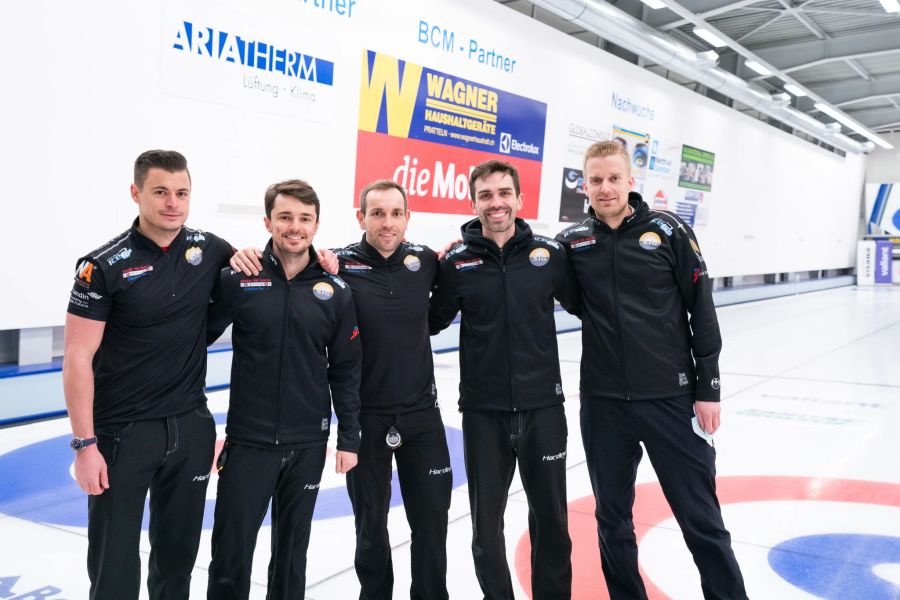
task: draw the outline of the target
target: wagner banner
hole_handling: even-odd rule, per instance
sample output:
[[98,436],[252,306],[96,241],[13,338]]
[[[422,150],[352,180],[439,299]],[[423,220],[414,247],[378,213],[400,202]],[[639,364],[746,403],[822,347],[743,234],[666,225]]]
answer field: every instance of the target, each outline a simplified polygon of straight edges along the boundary
[[468,180],[472,168],[482,161],[494,158],[509,162],[518,169],[525,202],[519,216],[531,219],[537,217],[547,104],[364,49],[361,81],[355,188],[358,203],[358,192],[371,180],[390,177],[408,190],[410,210],[435,213],[470,214]]

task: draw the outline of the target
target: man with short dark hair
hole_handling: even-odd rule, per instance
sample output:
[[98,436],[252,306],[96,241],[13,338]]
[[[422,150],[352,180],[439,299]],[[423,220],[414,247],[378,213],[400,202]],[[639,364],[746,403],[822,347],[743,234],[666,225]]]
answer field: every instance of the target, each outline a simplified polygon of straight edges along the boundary
[[188,599],[191,573],[197,553],[216,434],[213,418],[207,409],[204,391],[206,367],[206,312],[211,291],[221,269],[233,252],[230,245],[215,235],[185,227],[191,196],[191,181],[185,158],[175,151],[152,150],[142,153],[135,162],[131,196],[140,211],[131,228],[78,261],[66,319],[63,377],[66,402],[74,434],[75,478],[88,497],[88,570],[91,599],[138,599],[140,584],[139,544],[145,499],[150,491],[150,554],[147,584],[151,599]]
[[615,140],[590,145],[584,156],[584,187],[590,202],[590,217],[556,236],[566,250],[583,293],[583,354],[581,364],[581,429],[589,472],[596,501],[602,567],[611,600],[648,598],[640,575],[632,512],[636,472],[644,445],[701,576],[704,599],[746,600],[743,579],[723,522],[715,487],[715,450],[706,438],[718,429],[720,420],[720,384],[718,362],[721,343],[709,275],[692,229],[675,214],[651,210],[634,189],[629,156]]
[[258,532],[271,499],[272,507],[272,554],[269,566],[267,599],[274,600],[305,597],[306,561],[313,512],[324,466],[333,404],[338,423],[336,473],[346,473],[356,465],[360,442],[358,419],[361,348],[351,290],[341,278],[323,272],[312,244],[319,223],[319,199],[307,182],[290,180],[271,185],[265,193],[265,226],[272,236],[262,255],[262,270],[252,278],[230,269],[223,269],[209,314],[208,340],[212,342],[233,322],[232,341],[234,350],[225,444],[218,460],[219,474],[208,591],[209,600],[247,599],[249,595],[252,560]]
[[478,581],[487,600],[513,600],[514,592],[506,557],[503,519],[510,483],[518,464],[529,507],[529,532],[531,543],[532,592],[534,600],[570,598],[571,591],[571,544],[567,527],[566,466],[567,429],[556,339],[554,297],[573,314],[578,314],[580,297],[562,247],[554,240],[532,234],[529,224],[516,216],[524,201],[515,167],[494,159],[478,165],[470,175],[471,206],[477,218],[462,225],[463,244],[450,251],[441,261],[438,283],[431,301],[430,328],[433,334],[447,327],[461,309],[460,342],[460,409],[462,413],[466,467],[473,526],[472,547]]
[[437,255],[429,248],[404,241],[410,215],[405,190],[392,180],[382,179],[368,184],[361,192],[357,218],[364,233],[360,241],[337,251],[341,275],[350,284],[361,328],[363,352],[362,381],[360,390],[362,442],[358,467],[348,474],[347,486],[354,510],[357,538],[355,565],[361,587],[360,600],[390,600],[393,596],[393,574],[387,522],[390,505],[392,460],[396,460],[398,478],[411,534],[411,598],[426,600],[446,600],[446,540],[452,481],[449,453],[437,398],[428,325],[428,304],[438,267]]

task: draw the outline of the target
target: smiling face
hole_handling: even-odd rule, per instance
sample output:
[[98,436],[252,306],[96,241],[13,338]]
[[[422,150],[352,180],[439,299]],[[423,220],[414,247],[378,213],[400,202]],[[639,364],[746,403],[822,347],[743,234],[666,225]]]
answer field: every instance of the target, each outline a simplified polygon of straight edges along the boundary
[[139,208],[139,226],[144,235],[158,242],[171,237],[178,233],[188,217],[191,191],[191,182],[187,171],[170,172],[159,168],[150,168],[140,187],[136,184],[131,184],[131,196]]
[[616,153],[605,156],[596,156],[589,158],[585,161],[584,177],[584,189],[597,218],[603,221],[612,228],[617,228],[629,213],[628,197],[634,186],[634,180],[631,175],[628,162],[622,154]]
[[292,196],[279,193],[275,197],[270,216],[263,218],[267,229],[272,235],[274,252],[282,261],[292,258],[300,258],[307,253],[313,241],[318,225],[315,206],[304,202]]
[[392,255],[403,240],[407,229],[410,213],[406,209],[403,195],[398,189],[392,188],[385,189],[373,189],[367,192],[365,199],[365,213],[357,210],[357,218],[361,228],[365,231],[366,241],[378,251],[385,258]]
[[513,236],[515,229],[515,219],[518,212],[523,206],[524,197],[521,193],[517,194],[512,176],[508,173],[497,171],[473,180],[473,191],[474,199],[470,203],[481,224],[484,236],[493,240],[500,246]]

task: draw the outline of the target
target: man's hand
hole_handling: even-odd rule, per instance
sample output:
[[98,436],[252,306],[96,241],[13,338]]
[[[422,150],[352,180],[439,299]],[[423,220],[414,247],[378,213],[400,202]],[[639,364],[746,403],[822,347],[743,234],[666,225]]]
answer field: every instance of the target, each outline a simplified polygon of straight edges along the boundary
[[248,276],[258,276],[262,269],[260,260],[262,253],[258,248],[246,248],[236,252],[231,258],[229,262],[230,267],[235,271],[241,272]]
[[337,450],[336,455],[336,462],[335,473],[346,473],[356,466],[358,461],[358,455],[355,453]]
[[701,428],[709,434],[715,434],[720,425],[720,416],[721,406],[719,402],[703,401],[697,400],[694,404],[694,409]]
[[339,260],[336,254],[330,250],[326,249],[317,250],[317,260],[325,271],[333,275],[338,274],[339,268]]
[[76,481],[81,489],[89,495],[101,495],[109,486],[106,462],[95,444],[88,447],[76,454],[74,468]]
[[445,245],[442,249],[437,252],[437,259],[440,260],[444,257],[444,255],[457,245],[461,244],[464,241],[461,239],[457,239],[452,241]]

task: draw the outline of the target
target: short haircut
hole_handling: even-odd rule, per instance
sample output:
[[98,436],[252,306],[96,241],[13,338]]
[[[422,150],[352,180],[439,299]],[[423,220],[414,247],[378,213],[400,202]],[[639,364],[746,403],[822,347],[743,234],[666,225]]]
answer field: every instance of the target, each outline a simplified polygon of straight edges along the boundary
[[513,165],[503,161],[493,159],[481,163],[475,167],[471,173],[469,178],[470,196],[473,202],[475,199],[475,180],[484,178],[494,173],[499,172],[509,174],[513,180],[516,197],[520,195],[520,183],[518,171]]
[[279,194],[292,197],[307,205],[315,206],[316,222],[319,222],[320,206],[320,202],[316,193],[313,189],[307,182],[295,179],[291,179],[276,183],[269,186],[265,193],[264,203],[266,216],[271,219],[271,215],[276,198]]
[[365,186],[361,192],[359,198],[359,210],[364,215],[366,214],[367,196],[369,192],[376,191],[394,189],[398,190],[401,194],[403,198],[404,212],[408,211],[408,203],[407,194],[405,190],[401,185],[390,179],[378,179]]
[[164,170],[170,173],[174,173],[182,171],[186,171],[190,182],[190,175],[185,157],[177,151],[156,149],[145,151],[138,156],[134,164],[134,184],[141,190],[151,168],[156,168]]
[[622,157],[625,163],[629,176],[631,172],[631,159],[628,153],[619,141],[613,140],[606,140],[596,142],[590,145],[584,153],[583,168],[586,169],[587,161],[592,158],[618,155]]

